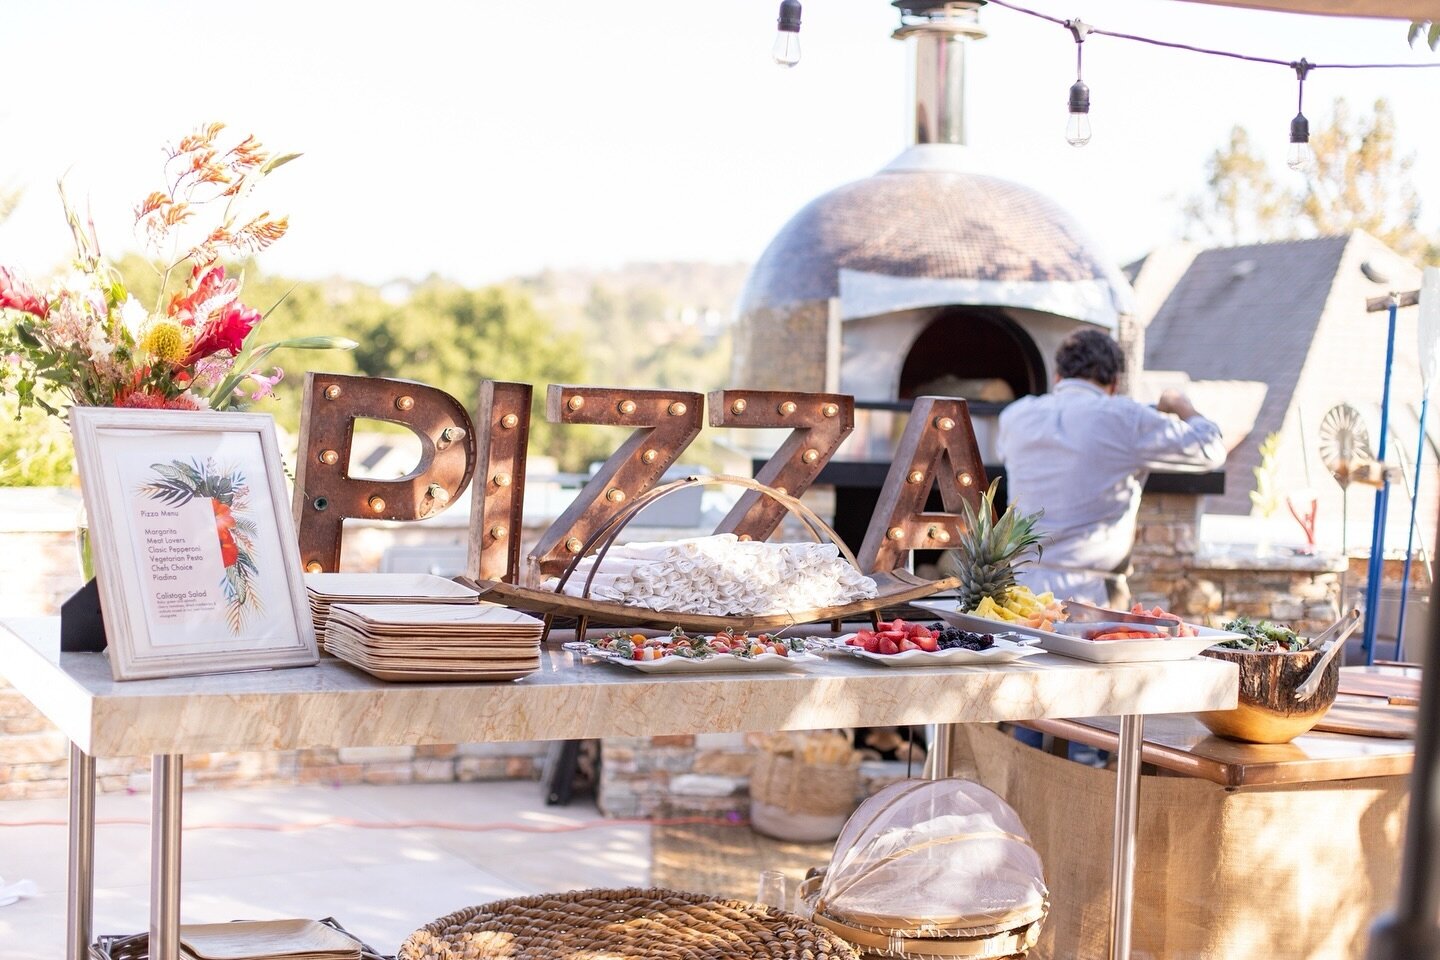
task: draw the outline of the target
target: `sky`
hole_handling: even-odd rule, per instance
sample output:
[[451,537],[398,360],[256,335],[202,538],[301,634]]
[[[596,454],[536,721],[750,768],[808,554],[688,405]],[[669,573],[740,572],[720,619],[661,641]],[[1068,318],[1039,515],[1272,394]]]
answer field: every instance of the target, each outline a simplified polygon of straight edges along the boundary
[[[4,0],[6,96],[0,102],[0,187],[24,189],[20,208],[0,229],[0,263],[44,273],[66,259],[70,243],[53,183],[64,173],[71,196],[90,205],[107,255],[134,248],[129,211],[160,182],[161,146],[211,119],[303,158],[272,175],[254,200],[291,220],[291,234],[262,256],[266,271],[308,278],[339,275],[376,283],[437,273],[472,285],[551,268],[603,268],[647,260],[753,261],[789,216],[818,194],[876,171],[905,147],[906,50],[889,36],[899,17],[885,0],[806,0],[798,67],[779,69],[769,58],[778,0],[522,0],[196,3]],[[990,36],[971,47],[967,111],[975,168],[1038,188],[1070,210],[1116,262],[1126,262],[1179,235],[1182,200],[1202,187],[1204,160],[1236,124],[1247,126],[1281,172],[1296,95],[1294,72],[1095,36],[1085,44],[1095,138],[1081,150],[1063,140],[1075,45],[1063,28],[991,5],[981,14]],[[1321,62],[1437,62],[1440,55],[1407,47],[1405,23],[1264,13],[1170,0],[1027,0],[1035,9],[1116,30],[1290,60]],[[1415,155],[1427,229],[1440,227],[1440,129],[1435,116],[1440,70],[1321,71],[1306,83],[1306,114],[1323,123],[1336,96],[1365,107],[1383,95],[1395,109],[1401,148]]]

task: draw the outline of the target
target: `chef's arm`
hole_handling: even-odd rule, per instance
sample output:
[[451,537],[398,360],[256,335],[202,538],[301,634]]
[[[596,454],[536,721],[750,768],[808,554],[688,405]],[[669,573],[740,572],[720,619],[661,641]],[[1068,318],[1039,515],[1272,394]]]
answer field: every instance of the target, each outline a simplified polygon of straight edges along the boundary
[[1154,409],[1143,407],[1137,429],[1136,452],[1147,467],[1154,469],[1190,472],[1206,472],[1224,467],[1226,453],[1218,426],[1198,413],[1188,397],[1178,391],[1166,390]]

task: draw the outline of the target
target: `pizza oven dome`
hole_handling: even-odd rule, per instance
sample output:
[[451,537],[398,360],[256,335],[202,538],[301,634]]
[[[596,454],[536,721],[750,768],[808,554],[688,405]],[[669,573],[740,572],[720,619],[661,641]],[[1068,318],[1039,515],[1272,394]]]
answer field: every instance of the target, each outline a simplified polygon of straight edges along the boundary
[[1115,282],[1116,271],[1070,215],[1044,194],[1014,182],[976,173],[893,164],[874,175],[836,188],[812,200],[787,222],[769,244],[750,273],[738,307],[742,318],[752,311],[841,296],[841,270],[897,278],[997,282]]

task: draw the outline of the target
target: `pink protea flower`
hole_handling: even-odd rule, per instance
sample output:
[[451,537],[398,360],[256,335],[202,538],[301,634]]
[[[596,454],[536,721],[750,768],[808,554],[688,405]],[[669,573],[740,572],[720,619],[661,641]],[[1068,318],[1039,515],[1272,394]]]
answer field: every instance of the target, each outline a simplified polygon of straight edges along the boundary
[[22,311],[43,319],[49,311],[49,303],[36,293],[33,288],[6,268],[0,266],[0,308],[8,308]]

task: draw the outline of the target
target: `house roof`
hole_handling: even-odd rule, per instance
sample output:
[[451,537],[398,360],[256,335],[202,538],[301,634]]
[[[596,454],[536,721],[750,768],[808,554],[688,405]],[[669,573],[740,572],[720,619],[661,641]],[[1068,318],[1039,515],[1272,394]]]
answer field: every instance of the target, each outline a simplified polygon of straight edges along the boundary
[[[1350,237],[1345,235],[1315,239],[1261,244],[1201,251],[1164,301],[1146,331],[1146,370],[1183,370],[1196,380],[1235,380],[1264,382],[1269,388],[1255,418],[1251,438],[1261,438],[1281,428],[1307,358]],[[1259,462],[1251,443],[1233,451],[1227,467],[1227,494],[1212,500],[1208,508],[1214,512],[1249,513],[1252,468]]]
[[[1207,250],[1197,254],[1189,269],[1171,291],[1146,331],[1146,369],[1183,369],[1197,379],[1238,379],[1270,381],[1283,368],[1298,373],[1324,308],[1349,236],[1340,236]],[[1219,342],[1232,348],[1219,352],[1211,348]]]

